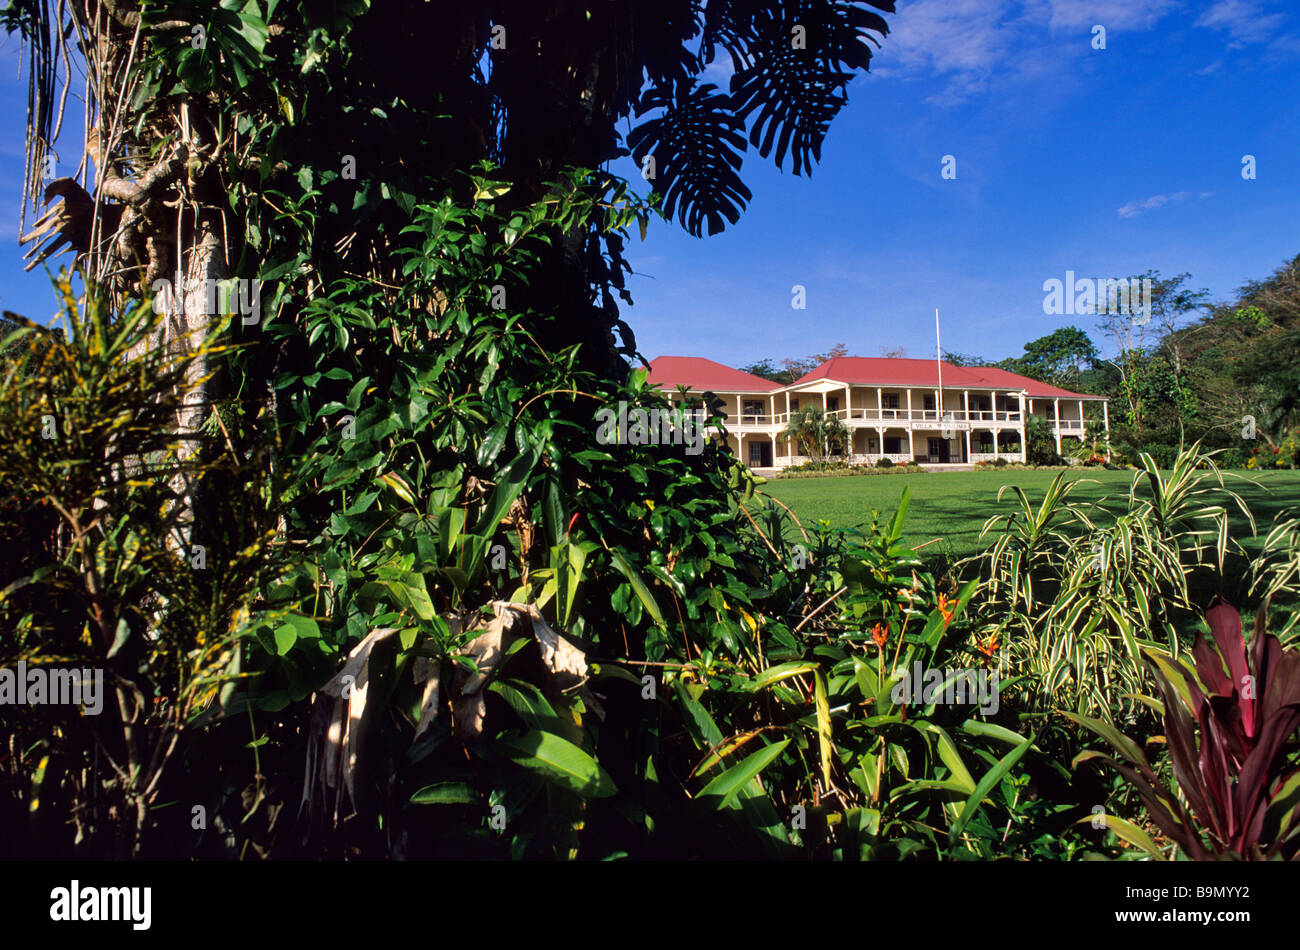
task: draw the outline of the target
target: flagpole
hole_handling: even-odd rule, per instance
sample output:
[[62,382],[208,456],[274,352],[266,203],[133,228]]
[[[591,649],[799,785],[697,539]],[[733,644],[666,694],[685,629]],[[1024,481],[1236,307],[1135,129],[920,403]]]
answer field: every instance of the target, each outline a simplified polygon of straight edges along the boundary
[[936,419],[941,421],[942,415],[942,353],[940,339],[939,309],[937,307],[935,312],[936,326],[937,362],[938,384],[938,398]]

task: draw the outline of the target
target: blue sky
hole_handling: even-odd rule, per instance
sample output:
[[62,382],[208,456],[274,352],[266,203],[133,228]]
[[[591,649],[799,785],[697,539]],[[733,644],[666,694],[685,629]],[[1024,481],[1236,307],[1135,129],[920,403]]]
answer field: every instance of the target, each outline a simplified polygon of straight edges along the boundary
[[[1166,276],[1190,270],[1193,284],[1225,300],[1246,280],[1264,277],[1300,250],[1300,9],[1290,0],[901,0],[869,75],[856,78],[811,179],[780,172],[750,148],[742,174],[755,196],[738,225],[717,236],[696,240],[674,225],[660,224],[628,248],[635,306],[625,312],[643,353],[706,356],[731,365],[821,352],[842,341],[855,356],[901,347],[916,358],[934,354],[933,309],[941,310],[944,349],[996,359],[1021,353],[1023,343],[1075,322],[1107,349],[1091,318],[1043,314],[1043,281],[1066,276],[1121,277],[1156,267]],[[16,241],[25,97],[12,38],[0,45],[0,306],[46,320],[55,308],[43,273],[24,275]],[[806,287],[807,310],[791,309],[791,287]],[[1257,179],[1242,180],[1242,156],[1256,156]],[[61,151],[70,156],[81,125],[77,113]],[[1106,50],[1092,49],[1093,25],[1106,27]],[[957,179],[941,178],[943,156],[955,156]],[[640,182],[636,166],[624,161],[613,170]]]
[[[1093,318],[1043,315],[1043,282],[1073,269],[1079,276],[1121,277],[1155,268],[1167,276],[1187,271],[1217,299],[1227,299],[1246,280],[1265,277],[1300,249],[1300,8],[1289,2],[1134,0],[995,2],[988,0],[902,0],[870,73],[855,80],[811,179],[781,173],[750,149],[742,174],[755,196],[737,227],[703,241],[663,226],[629,249],[633,264],[631,324],[644,353],[705,356],[731,365],[825,351],[842,341],[853,355],[878,356],[884,346],[918,357],[934,355],[934,308],[941,309],[944,349],[996,358],[1020,354],[1024,343],[1070,323],[1080,324],[1106,349]],[[791,286],[807,287],[807,310],[791,309]],[[1093,25],[1107,27],[1107,50],[1091,49]],[[957,158],[957,180],[940,178],[943,155]],[[1256,155],[1257,180],[1243,181],[1241,160]]]

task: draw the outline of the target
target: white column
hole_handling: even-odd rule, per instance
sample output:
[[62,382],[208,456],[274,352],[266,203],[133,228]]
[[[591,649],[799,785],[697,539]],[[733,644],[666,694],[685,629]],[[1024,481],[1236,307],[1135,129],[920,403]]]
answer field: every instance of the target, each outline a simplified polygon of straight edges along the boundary
[[969,390],[963,390],[963,398],[965,417],[966,421],[969,423],[970,419],[969,398]]
[[997,461],[999,457],[999,438],[1000,430],[994,422],[992,431],[993,437],[994,461]]
[[1084,418],[1083,401],[1081,398],[1078,402],[1080,426],[1081,426],[1081,441],[1086,441],[1086,426]]
[[1104,438],[1108,462],[1111,454],[1111,449],[1109,439],[1108,408],[1108,400],[1103,400]]
[[1027,408],[1025,392],[1018,393],[1020,415],[1019,426],[1020,424],[1021,464],[1027,464],[1027,417],[1032,408],[1032,400],[1030,400]]
[[845,388],[846,398],[845,408],[846,412],[845,418],[846,422],[852,418],[851,393],[851,387],[847,384]]
[[1061,429],[1060,404],[1059,398],[1054,398],[1054,415],[1055,433],[1056,451],[1059,456],[1062,452]]
[[965,431],[966,456],[965,460],[968,464],[971,460],[971,432],[969,426]]
[[[913,431],[909,425],[907,430],[908,436],[908,457],[909,464],[915,461],[915,455],[913,437]],[[910,408],[909,410],[909,417],[910,415]]]
[[877,387],[877,419],[883,419],[883,412],[882,389]]
[[883,455],[885,450],[884,445],[884,434],[885,430],[884,427],[877,427],[878,439],[878,453]]
[[909,430],[910,430],[912,419],[912,391],[910,387],[907,390],[907,419]]

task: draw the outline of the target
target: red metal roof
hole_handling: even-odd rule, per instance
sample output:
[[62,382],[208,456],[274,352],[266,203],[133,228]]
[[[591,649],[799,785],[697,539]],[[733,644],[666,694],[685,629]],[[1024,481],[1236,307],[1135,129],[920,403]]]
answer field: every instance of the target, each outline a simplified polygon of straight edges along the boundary
[[[1004,386],[1011,388],[1024,388],[1032,398],[1080,398],[1090,400],[1102,400],[1107,397],[1076,393],[995,367],[977,367],[968,369],[988,381],[985,385],[997,387]],[[947,371],[945,363],[945,381]]]
[[[679,383],[697,391],[770,393],[822,380],[858,385],[881,386],[921,386],[934,387],[938,385],[938,367],[933,359],[838,357],[826,361],[788,387],[729,367],[712,360],[696,357],[661,356],[650,363],[649,382],[666,389],[674,389]],[[1071,392],[1037,380],[992,367],[960,367],[943,362],[943,388],[988,388],[1019,391],[1023,388],[1032,398],[1068,398],[1102,401],[1105,397]]]
[[[795,382],[796,386],[825,379],[849,384],[883,386],[938,386],[938,361],[925,359],[837,357],[828,360]],[[944,388],[986,388],[1024,390],[1033,398],[1067,398],[1099,399],[1105,398],[1070,392],[1030,378],[992,367],[960,367],[944,362],[942,371]]]
[[782,388],[778,383],[740,371],[708,359],[696,357],[662,356],[650,362],[648,382],[671,391],[678,385],[685,385],[695,391],[749,392],[771,392]]

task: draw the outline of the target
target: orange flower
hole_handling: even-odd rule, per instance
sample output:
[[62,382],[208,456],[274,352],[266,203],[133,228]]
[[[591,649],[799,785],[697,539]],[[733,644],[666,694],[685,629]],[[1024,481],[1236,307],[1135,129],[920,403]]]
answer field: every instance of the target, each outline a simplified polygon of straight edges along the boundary
[[878,650],[882,651],[887,640],[889,631],[887,626],[883,624],[878,623],[873,626],[872,633],[872,640],[876,643]]
[[951,622],[955,613],[951,608],[955,603],[949,600],[945,595],[939,594],[938,609],[944,618],[945,625]]
[[999,644],[999,638],[996,633],[986,642],[981,642],[978,648],[981,653],[990,658],[997,652]]

